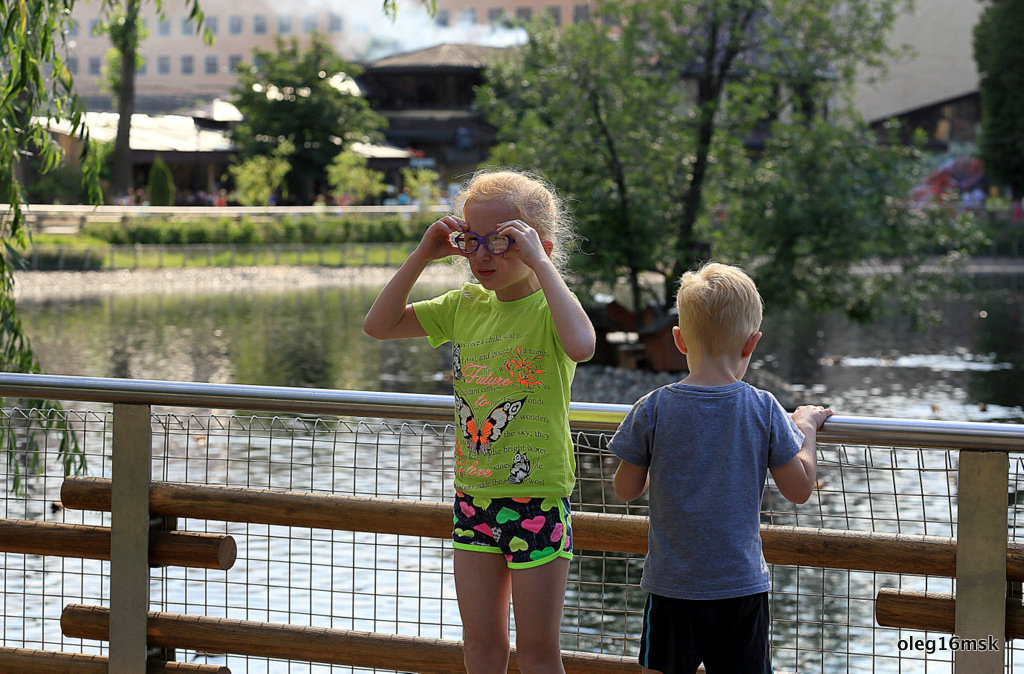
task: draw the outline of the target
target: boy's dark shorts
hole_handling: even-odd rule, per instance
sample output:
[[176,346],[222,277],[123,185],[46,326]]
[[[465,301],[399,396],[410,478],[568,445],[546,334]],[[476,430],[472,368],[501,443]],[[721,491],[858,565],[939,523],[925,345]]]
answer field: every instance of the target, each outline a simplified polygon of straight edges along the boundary
[[649,594],[645,608],[639,660],[641,666],[668,674],[693,674],[703,661],[707,674],[756,674],[772,672],[769,633],[770,616],[767,592],[739,597],[716,600],[691,600],[671,598]]

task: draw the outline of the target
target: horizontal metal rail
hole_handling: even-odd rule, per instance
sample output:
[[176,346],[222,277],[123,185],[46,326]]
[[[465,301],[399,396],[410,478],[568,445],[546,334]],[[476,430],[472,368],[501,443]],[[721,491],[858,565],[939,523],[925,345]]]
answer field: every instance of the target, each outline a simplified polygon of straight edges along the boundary
[[[446,395],[439,395],[189,382],[6,373],[0,373],[0,396],[34,399],[69,400],[106,403],[133,403],[154,405],[350,416],[446,421],[452,419],[452,398]],[[819,433],[819,441],[932,448],[1009,452],[1024,452],[1024,425],[842,416],[832,416]],[[616,428],[629,409],[629,405],[581,402],[570,404],[570,421],[576,430],[608,431]]]

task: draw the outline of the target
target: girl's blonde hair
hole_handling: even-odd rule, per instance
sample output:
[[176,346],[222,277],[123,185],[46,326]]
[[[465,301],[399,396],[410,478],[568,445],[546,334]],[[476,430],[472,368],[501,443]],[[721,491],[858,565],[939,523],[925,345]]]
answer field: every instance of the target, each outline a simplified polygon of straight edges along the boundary
[[513,169],[479,170],[464,184],[455,198],[455,214],[463,218],[466,204],[473,201],[478,202],[494,201],[507,203],[514,207],[522,220],[535,229],[542,239],[551,240],[554,245],[551,255],[552,262],[559,271],[564,271],[568,260],[570,246],[575,244],[575,234],[571,219],[566,211],[564,203],[553,188],[540,177],[523,171]]
[[719,263],[710,262],[695,271],[686,272],[681,278],[677,299],[680,332],[690,348],[698,348],[712,356],[742,348],[748,337],[758,331],[762,320],[763,302],[752,279],[740,268]]

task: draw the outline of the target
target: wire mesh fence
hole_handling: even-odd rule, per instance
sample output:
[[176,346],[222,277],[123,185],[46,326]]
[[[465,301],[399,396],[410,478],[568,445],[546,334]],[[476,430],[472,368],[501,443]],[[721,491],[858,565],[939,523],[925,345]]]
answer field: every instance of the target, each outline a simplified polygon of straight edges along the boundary
[[[451,541],[408,536],[180,519],[179,530],[232,535],[239,549],[236,564],[227,571],[166,567],[151,570],[151,610],[317,627],[346,629],[459,640],[461,627],[452,578]],[[453,427],[445,423],[172,410],[153,414],[153,480],[358,496],[447,501],[452,496]],[[880,573],[772,565],[772,636],[774,669],[784,672],[951,672],[954,655],[943,634],[879,627],[874,619],[874,597],[882,587],[950,593],[954,581],[910,574]],[[797,507],[782,498],[769,479],[763,498],[762,523],[871,532],[956,536],[957,452],[900,447],[835,444],[819,446],[819,486],[811,500]],[[116,587],[107,562],[1,552],[3,646],[105,654],[107,643],[64,638],[58,620],[67,603],[107,605]],[[571,565],[562,630],[563,649],[634,657],[638,649],[645,595],[639,588],[643,556],[577,550]],[[0,515],[5,518],[110,526],[110,514],[70,510],[59,503],[63,472],[55,433],[37,433],[34,438],[45,472],[25,479],[23,493],[7,492]],[[575,510],[646,515],[645,502],[618,503],[610,486],[617,460],[607,452],[608,433],[576,433],[578,481],[571,500]],[[98,405],[59,412],[76,434],[90,475],[110,477],[112,412]],[[362,672],[355,668],[178,650],[177,660],[230,666],[233,672]],[[1009,538],[1017,541],[1021,527],[1017,494],[1024,493],[1024,464],[1011,455],[1008,503]],[[29,473],[30,444],[15,444],[3,463],[8,489],[15,469]],[[0,416],[0,431],[23,435],[28,410],[8,408]],[[1011,671],[1024,670],[1018,650],[1008,641],[1007,663]]]

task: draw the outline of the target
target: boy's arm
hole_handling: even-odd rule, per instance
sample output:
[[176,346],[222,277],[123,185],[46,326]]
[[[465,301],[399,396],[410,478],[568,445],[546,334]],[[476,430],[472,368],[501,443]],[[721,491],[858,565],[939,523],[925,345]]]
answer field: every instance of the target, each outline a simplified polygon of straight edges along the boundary
[[826,419],[834,414],[832,410],[817,406],[800,406],[792,415],[793,420],[804,435],[804,440],[796,456],[781,466],[771,469],[772,478],[779,490],[786,499],[794,503],[801,504],[807,501],[813,491],[816,480],[817,457],[816,436],[817,431]]
[[618,498],[624,502],[628,502],[640,496],[646,489],[648,485],[649,472],[647,467],[639,466],[621,460],[613,480],[613,487]]

